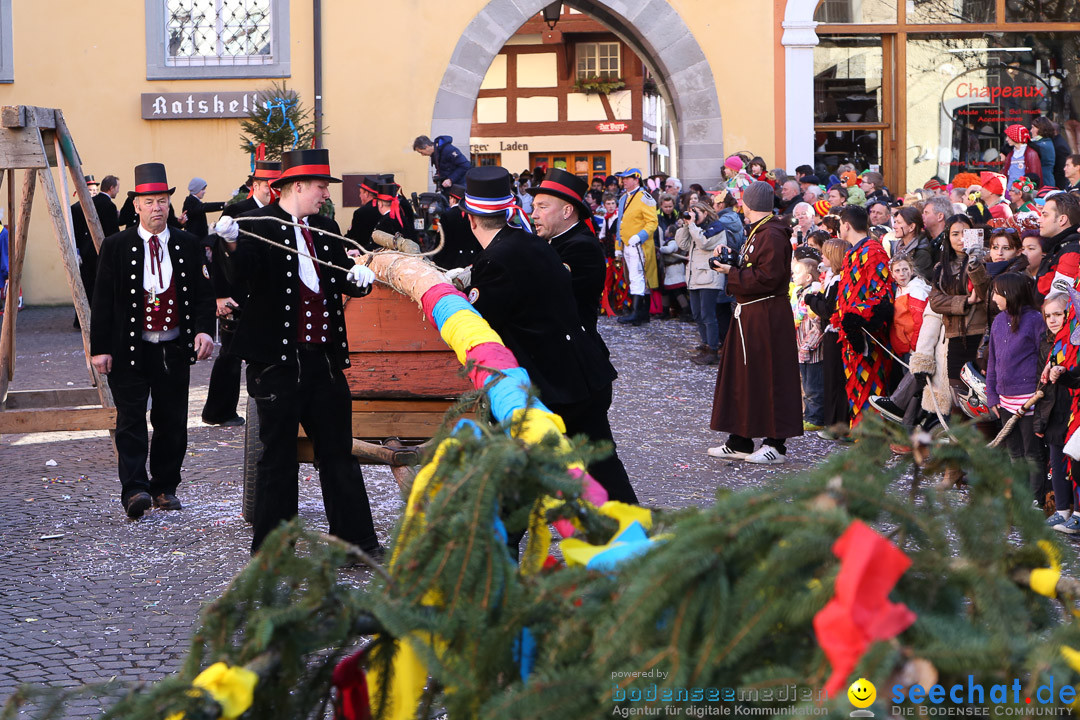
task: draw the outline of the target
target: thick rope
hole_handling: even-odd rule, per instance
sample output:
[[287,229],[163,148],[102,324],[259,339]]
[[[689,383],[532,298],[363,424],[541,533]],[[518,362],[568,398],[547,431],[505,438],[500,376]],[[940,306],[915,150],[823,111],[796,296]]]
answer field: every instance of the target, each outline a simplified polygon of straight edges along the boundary
[[341,267],[308,254],[302,253],[296,249],[247,231],[238,228],[238,232],[243,235],[252,238],[294,254],[307,256],[315,263],[347,273],[349,272],[349,268]]
[[[262,221],[269,221],[311,230],[311,226],[302,223],[298,223],[271,216],[242,216],[234,218],[234,220],[247,222]],[[339,239],[353,246],[363,255],[370,255],[374,252],[365,248],[355,240],[321,228],[316,228],[317,232]],[[421,257],[429,257],[441,251],[445,244],[445,235],[441,222],[439,228],[439,243],[433,250],[417,254]],[[264,240],[267,240],[258,236],[254,236]],[[272,244],[277,244],[268,240]]]

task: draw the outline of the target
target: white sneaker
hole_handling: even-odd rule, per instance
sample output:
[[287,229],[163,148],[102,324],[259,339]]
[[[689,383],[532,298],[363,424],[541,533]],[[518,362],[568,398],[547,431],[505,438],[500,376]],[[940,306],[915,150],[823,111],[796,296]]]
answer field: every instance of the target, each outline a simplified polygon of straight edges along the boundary
[[707,452],[709,456],[728,461],[745,460],[750,456],[746,453],[733,451],[725,444],[720,446],[708,448]]
[[757,464],[782,464],[786,462],[786,457],[770,445],[762,445],[759,449],[745,458],[745,462]]

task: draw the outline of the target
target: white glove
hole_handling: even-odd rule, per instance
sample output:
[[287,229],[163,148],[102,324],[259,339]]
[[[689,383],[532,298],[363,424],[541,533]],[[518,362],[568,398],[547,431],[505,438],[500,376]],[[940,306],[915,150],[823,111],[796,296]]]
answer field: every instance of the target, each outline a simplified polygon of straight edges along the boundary
[[623,257],[623,251],[621,250],[615,250],[615,251],[614,255],[616,259],[622,259]]
[[234,218],[227,216],[222,216],[215,224],[214,229],[214,233],[228,242],[236,242],[239,234],[239,227]]
[[636,247],[640,245],[641,239],[637,235],[633,235],[626,243],[631,247]]
[[359,288],[364,288],[372,284],[376,280],[376,275],[370,268],[365,265],[355,265],[347,272],[347,277],[348,281],[354,284]]
[[459,289],[463,290],[471,285],[471,266],[463,268],[452,268],[445,273],[448,280]]

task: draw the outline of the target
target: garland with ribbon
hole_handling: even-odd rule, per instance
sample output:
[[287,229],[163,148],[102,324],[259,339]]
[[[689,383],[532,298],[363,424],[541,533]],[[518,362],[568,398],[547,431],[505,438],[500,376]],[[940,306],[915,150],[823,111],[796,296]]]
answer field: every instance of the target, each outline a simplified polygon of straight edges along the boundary
[[299,144],[300,138],[299,133],[293,121],[289,115],[289,111],[295,109],[299,103],[299,99],[295,97],[289,98],[279,96],[266,100],[264,105],[267,111],[267,115],[264,124],[270,128],[275,110],[280,110],[282,117],[282,124],[278,127],[283,128],[287,124],[293,134],[293,149]]

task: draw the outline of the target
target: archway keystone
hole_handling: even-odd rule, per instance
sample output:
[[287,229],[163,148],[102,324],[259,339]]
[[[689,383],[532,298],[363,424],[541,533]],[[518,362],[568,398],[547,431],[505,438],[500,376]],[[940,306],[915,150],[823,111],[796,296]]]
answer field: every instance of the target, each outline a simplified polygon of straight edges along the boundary
[[[577,0],[566,4],[604,23],[639,55],[654,74],[676,130],[676,171],[685,184],[697,182],[708,188],[718,181],[724,158],[721,112],[713,73],[700,46],[679,14],[665,0]],[[542,9],[551,0],[491,0],[470,22],[458,41],[437,93],[432,118],[432,135],[450,135],[458,139],[470,137],[473,110],[481,83],[496,54],[523,24]]]

